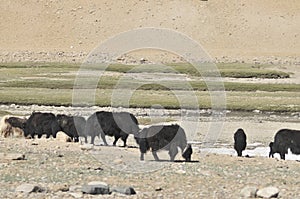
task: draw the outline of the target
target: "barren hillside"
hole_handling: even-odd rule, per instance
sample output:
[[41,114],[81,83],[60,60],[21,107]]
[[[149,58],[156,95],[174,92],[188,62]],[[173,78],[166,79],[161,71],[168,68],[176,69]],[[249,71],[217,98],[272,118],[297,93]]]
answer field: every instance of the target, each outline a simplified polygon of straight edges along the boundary
[[102,42],[118,33],[142,27],[157,27],[173,29],[183,33],[199,42],[208,52],[212,57],[229,61],[238,60],[253,61],[253,59],[272,59],[281,61],[299,62],[300,49],[300,11],[300,1],[294,0],[283,1],[275,0],[210,0],[206,1],[194,0],[155,1],[141,0],[123,0],[115,1],[101,0],[97,1],[85,0],[20,0],[16,1],[2,1],[0,5],[0,62],[15,61],[26,61],[35,60],[31,58],[40,55],[49,61],[49,56],[55,57],[58,52],[64,52],[64,56],[70,54],[80,61],[88,53]]

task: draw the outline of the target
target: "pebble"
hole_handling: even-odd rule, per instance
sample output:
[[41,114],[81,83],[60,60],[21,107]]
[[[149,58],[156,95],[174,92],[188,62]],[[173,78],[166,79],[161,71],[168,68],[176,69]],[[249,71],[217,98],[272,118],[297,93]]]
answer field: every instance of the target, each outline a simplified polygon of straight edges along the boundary
[[69,187],[69,191],[72,192],[81,192],[82,188],[82,186],[78,185],[73,185]]
[[15,191],[18,192],[29,193],[36,192],[34,193],[38,192],[42,192],[45,190],[37,185],[31,184],[23,184],[19,186],[18,186]]
[[69,193],[72,197],[77,198],[83,198],[83,193]]
[[266,198],[277,198],[279,193],[279,189],[276,187],[271,186],[269,187],[265,187],[261,189],[260,188],[257,192],[257,197]]
[[25,155],[20,153],[0,153],[0,159],[9,160],[25,160]]
[[121,159],[116,159],[112,162],[115,164],[123,164],[123,160]]
[[111,189],[111,192],[115,192],[127,195],[135,195],[136,193],[133,187],[115,187]]
[[71,141],[70,137],[63,132],[61,131],[59,131],[56,135],[56,141],[65,142],[70,142]]
[[85,145],[80,145],[81,150],[88,151],[93,149],[94,147],[94,145],[92,144],[83,144]]
[[247,186],[243,188],[240,192],[240,196],[244,198],[255,198],[256,196],[257,188],[253,186]]
[[186,174],[186,171],[179,169],[181,170],[177,170],[176,173],[179,174]]
[[109,187],[106,183],[94,181],[95,182],[91,182],[86,185],[83,185],[82,188],[82,193],[87,194],[91,194],[96,195],[100,194],[104,195],[105,194],[109,194],[111,193]]
[[108,186],[106,187],[110,186],[106,183],[101,181],[91,181],[93,182],[89,182],[88,185],[99,185]]
[[59,185],[54,185],[52,189],[54,192],[59,192],[60,191],[65,192],[69,191],[70,186],[67,184],[57,184]]

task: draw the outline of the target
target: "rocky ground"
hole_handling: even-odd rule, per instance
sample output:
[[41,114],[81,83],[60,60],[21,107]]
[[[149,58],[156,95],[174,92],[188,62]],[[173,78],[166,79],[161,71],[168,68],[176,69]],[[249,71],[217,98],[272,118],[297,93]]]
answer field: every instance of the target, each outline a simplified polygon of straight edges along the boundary
[[[260,157],[246,158],[239,158],[234,156],[211,154],[201,154],[197,149],[191,158],[195,161],[190,163],[180,162],[153,162],[150,154],[146,155],[149,159],[143,163],[138,160],[139,153],[137,148],[127,148],[98,146],[90,147],[89,145],[82,147],[77,143],[65,143],[50,139],[31,140],[6,138],[0,140],[0,149],[2,157],[0,161],[1,174],[0,181],[0,198],[7,198],[238,198],[251,194],[251,190],[262,189],[270,186],[277,188],[273,194],[279,193],[277,198],[300,198],[299,184],[300,172],[299,161],[285,161]],[[113,192],[107,195],[100,195],[83,194],[82,190],[85,185],[94,181],[115,188],[132,187],[135,191],[136,195],[127,195],[123,193]],[[38,187],[37,192],[29,193],[32,189],[22,191],[20,186],[28,183]],[[25,155],[25,159],[13,161],[15,153]],[[164,159],[167,155],[159,154]]]
[[[67,143],[54,139],[46,139],[0,138],[0,198],[232,198],[255,197],[255,193],[260,196],[274,195],[279,198],[300,198],[300,169],[299,162],[294,160],[281,160],[255,156],[249,158],[243,157],[239,158],[234,155],[226,155],[214,154],[201,151],[203,134],[199,133],[197,137],[192,137],[194,141],[200,141],[193,144],[194,153],[192,157],[193,162],[185,163],[178,153],[176,162],[169,162],[167,152],[160,152],[159,157],[164,161],[154,162],[151,153],[147,153],[145,162],[139,162],[139,149],[131,135],[128,140],[129,147],[123,148],[120,140],[118,147],[102,146],[101,140],[96,140],[96,146],[84,145],[77,143]],[[264,114],[247,113],[252,116],[231,113],[225,120],[222,132],[214,147],[224,146],[232,149],[232,136],[237,127],[243,127],[246,131],[248,138],[248,144],[260,142],[260,146],[266,146],[272,140],[276,130],[282,127],[299,128],[298,115],[274,115],[270,117]],[[97,195],[83,193],[83,191],[90,191],[95,186],[102,187],[95,190],[110,190],[111,194]],[[210,124],[208,116],[201,118],[202,128],[206,129]],[[27,108],[20,107],[6,106],[13,113]],[[75,113],[64,107],[57,107],[56,112],[60,109],[66,111],[63,113]],[[33,106],[39,110],[52,109],[48,107]],[[132,192],[132,188],[136,194],[132,195],[125,195]],[[168,111],[176,116],[176,111]],[[112,144],[112,140],[108,138],[108,143]],[[135,110],[137,115],[140,110]],[[144,116],[139,115],[139,120]]]

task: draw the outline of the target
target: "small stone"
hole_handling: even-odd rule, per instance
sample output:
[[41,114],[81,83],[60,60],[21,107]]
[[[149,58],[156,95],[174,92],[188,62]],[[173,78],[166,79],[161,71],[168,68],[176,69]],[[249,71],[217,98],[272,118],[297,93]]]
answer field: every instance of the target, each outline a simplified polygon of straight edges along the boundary
[[86,185],[82,186],[82,193],[87,194],[95,194],[93,195],[100,194],[110,194],[109,186],[105,183],[103,182],[99,182],[96,181],[88,183],[88,185]]
[[133,187],[115,187],[114,189],[113,187],[111,191],[114,192],[123,194],[128,195],[132,195],[136,194],[136,193]]
[[52,189],[53,189],[54,192],[59,192],[60,191],[65,192],[69,191],[69,185],[65,184],[60,184],[58,185],[54,185]]
[[175,172],[178,174],[185,174],[187,172],[181,169],[180,169]]
[[244,198],[255,198],[256,196],[257,188],[253,186],[247,186],[243,188],[240,193],[240,196]]
[[8,154],[4,153],[0,153],[0,159],[9,160],[25,160],[25,156],[24,154],[16,153],[10,153]]
[[118,164],[122,164],[123,162],[123,160],[121,159],[115,159],[113,162],[113,163]]
[[70,192],[81,192],[82,188],[82,186],[78,185],[73,185],[75,186],[70,186],[69,189]]
[[43,192],[44,190],[40,187],[38,185],[30,184],[23,184],[19,186],[18,186],[15,191],[17,192],[30,193],[35,192],[35,193],[39,192]]
[[91,181],[93,182],[89,182],[88,185],[97,185],[110,186],[106,183],[101,181]]
[[70,137],[63,132],[61,131],[59,131],[56,135],[56,140],[62,142],[71,142],[72,140]]
[[162,188],[161,187],[157,187],[156,186],[155,191],[162,191]]
[[257,193],[257,197],[264,198],[277,198],[279,193],[279,189],[275,187],[269,186],[271,187],[266,187],[258,190]]
[[93,149],[94,147],[94,145],[92,144],[85,144],[80,146],[81,150],[88,151]]
[[83,194],[81,193],[68,193],[75,198],[83,198]]

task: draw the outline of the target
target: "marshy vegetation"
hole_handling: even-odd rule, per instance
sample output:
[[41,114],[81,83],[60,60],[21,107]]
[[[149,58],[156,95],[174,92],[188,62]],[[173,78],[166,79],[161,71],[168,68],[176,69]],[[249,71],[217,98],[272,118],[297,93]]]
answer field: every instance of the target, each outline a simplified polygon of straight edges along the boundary
[[[209,89],[208,84],[210,84],[209,80],[204,81],[200,74],[192,65],[184,63],[179,63],[175,64],[166,64],[166,68],[158,65],[147,65],[143,67],[138,67],[135,65],[113,64],[108,66],[97,83],[95,105],[102,106],[111,106],[111,98],[113,91],[116,87],[126,90],[127,89],[136,88],[131,98],[129,103],[131,107],[150,107],[154,104],[159,104],[166,108],[192,108],[196,105],[189,101],[188,96],[193,95],[197,96],[199,108],[212,108],[210,92],[213,90],[218,91],[220,87],[214,87]],[[8,104],[12,103],[19,104],[67,105],[72,105],[72,97],[74,86],[78,71],[82,65],[78,64],[48,63],[15,63],[3,64],[0,67],[0,87],[1,91],[0,100],[2,104]],[[226,92],[226,105],[229,110],[236,110],[251,111],[257,109],[264,111],[293,112],[300,111],[300,84],[276,83],[263,83],[259,81],[255,81],[250,83],[226,81],[219,79],[216,83],[222,85]],[[272,69],[271,66],[263,65],[240,63],[217,63],[219,73],[222,77],[231,78],[289,78],[290,74],[277,70]],[[177,98],[174,94],[173,90],[185,101],[184,105],[180,104]],[[91,79],[87,74],[85,82],[88,86]],[[136,78],[147,75],[144,79]],[[125,104],[118,104],[119,107]],[[172,77],[170,78],[160,78],[162,77]]]

